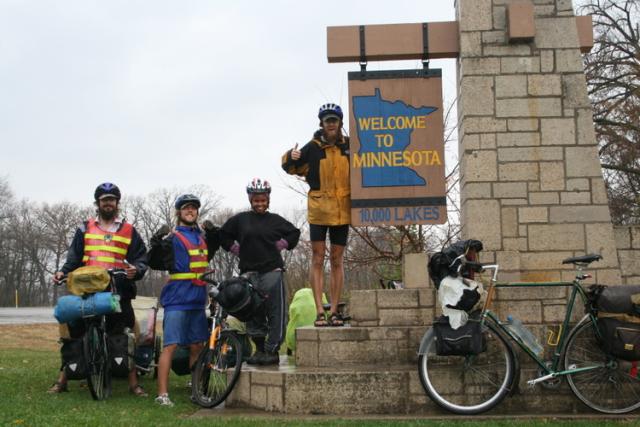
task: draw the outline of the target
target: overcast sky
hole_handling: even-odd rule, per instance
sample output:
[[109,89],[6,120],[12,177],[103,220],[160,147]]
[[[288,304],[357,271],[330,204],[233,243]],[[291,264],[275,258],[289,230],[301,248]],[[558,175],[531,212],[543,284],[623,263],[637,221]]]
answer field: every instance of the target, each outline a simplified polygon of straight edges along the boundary
[[[393,0],[253,1],[77,0],[70,1],[0,0],[0,176],[7,177],[15,196],[41,202],[69,201],[87,204],[96,185],[103,181],[116,182],[127,195],[145,195],[157,189],[207,184],[221,197],[224,206],[236,209],[246,207],[245,185],[253,176],[267,178],[275,185],[271,210],[305,207],[305,201],[285,187],[290,178],[280,169],[280,155],[296,143],[305,144],[316,130],[318,105],[328,101],[347,105],[347,72],[359,69],[357,64],[328,64],[326,57],[326,26],[455,20],[453,0]],[[431,62],[444,69],[445,100],[454,98],[455,67],[452,60]],[[419,60],[399,63],[369,63],[369,70],[421,67]]]

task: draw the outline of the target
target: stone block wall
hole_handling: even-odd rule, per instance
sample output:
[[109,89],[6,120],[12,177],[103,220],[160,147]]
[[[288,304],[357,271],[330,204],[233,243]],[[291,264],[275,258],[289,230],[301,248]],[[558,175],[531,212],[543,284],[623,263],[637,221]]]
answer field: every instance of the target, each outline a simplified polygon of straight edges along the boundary
[[371,290],[354,292],[349,307],[349,311],[353,318],[352,326],[369,327],[381,326],[388,327],[395,327],[399,326],[406,327],[430,325],[436,313],[435,288],[430,286],[423,289],[383,290]]
[[[507,281],[569,280],[574,276],[571,266],[562,266],[561,259],[587,253],[600,253],[605,259],[592,265],[593,280],[602,283],[622,281],[619,258],[630,255],[617,247],[609,211],[606,191],[599,161],[576,24],[571,0],[530,0],[534,11],[535,37],[530,41],[509,42],[507,9],[514,0],[457,0],[456,4],[460,33],[460,54],[457,65],[458,73],[459,156],[461,163],[461,194],[463,237],[482,240],[486,246],[481,261],[500,263],[501,279]],[[551,318],[565,296],[544,294],[534,307],[523,301],[523,308],[535,323],[547,315]]]
[[616,226],[614,229],[622,279],[622,283],[627,284],[633,284],[640,285],[640,226]]

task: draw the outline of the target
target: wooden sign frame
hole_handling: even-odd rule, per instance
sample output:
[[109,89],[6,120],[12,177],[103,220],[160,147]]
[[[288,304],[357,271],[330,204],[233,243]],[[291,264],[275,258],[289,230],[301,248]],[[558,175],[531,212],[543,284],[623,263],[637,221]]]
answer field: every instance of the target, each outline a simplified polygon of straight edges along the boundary
[[351,218],[353,226],[409,225],[418,224],[443,224],[447,221],[441,69],[427,69],[423,70],[365,71],[349,73],[351,185]]

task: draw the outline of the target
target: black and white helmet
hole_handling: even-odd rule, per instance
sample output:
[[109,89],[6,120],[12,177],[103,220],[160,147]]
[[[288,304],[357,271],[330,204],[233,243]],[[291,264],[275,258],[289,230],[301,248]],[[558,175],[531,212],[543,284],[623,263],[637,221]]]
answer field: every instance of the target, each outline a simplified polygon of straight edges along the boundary
[[247,194],[250,196],[253,194],[265,194],[269,195],[271,192],[271,187],[268,181],[259,179],[260,178],[254,178],[246,187]]

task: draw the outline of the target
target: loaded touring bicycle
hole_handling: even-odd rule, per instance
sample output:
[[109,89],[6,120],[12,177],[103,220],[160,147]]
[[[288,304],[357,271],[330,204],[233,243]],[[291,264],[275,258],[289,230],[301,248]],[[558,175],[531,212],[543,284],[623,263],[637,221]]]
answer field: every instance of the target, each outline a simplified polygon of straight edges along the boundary
[[[633,411],[640,407],[640,377],[637,364],[640,359],[640,286],[592,286],[586,290],[581,283],[590,276],[582,271],[592,263],[601,259],[601,255],[585,255],[565,259],[561,263],[574,265],[576,269],[575,280],[565,282],[498,283],[497,279],[499,266],[475,263],[462,254],[450,260],[446,275],[469,283],[473,281],[458,276],[470,272],[491,271],[492,275],[483,299],[478,298],[473,304],[469,303],[466,324],[454,330],[449,322],[456,317],[450,314],[449,319],[438,318],[425,334],[420,344],[418,368],[421,382],[428,396],[439,406],[453,413],[466,415],[482,413],[494,407],[517,388],[520,366],[516,350],[532,360],[538,368],[538,375],[526,380],[529,386],[541,385],[545,388],[557,388],[564,379],[576,397],[591,409],[608,414],[621,414]],[[545,357],[529,332],[511,319],[502,319],[490,309],[497,289],[507,287],[531,288],[538,287],[567,287],[570,291],[563,323],[557,338],[557,345]],[[569,325],[577,305],[586,307],[584,316],[574,325]]]

